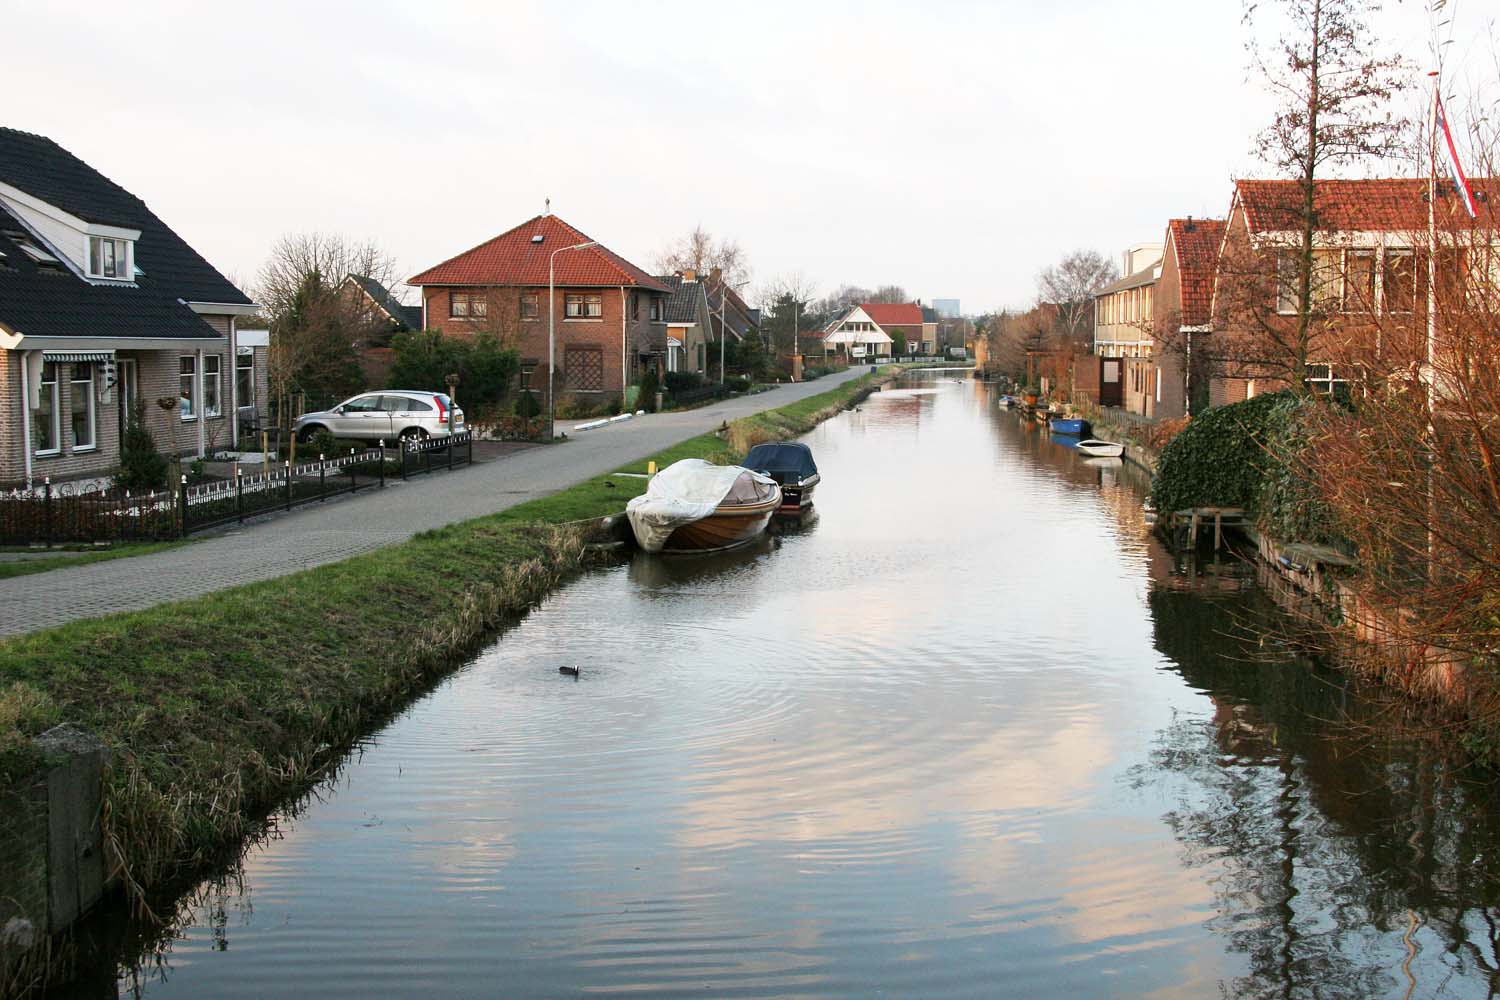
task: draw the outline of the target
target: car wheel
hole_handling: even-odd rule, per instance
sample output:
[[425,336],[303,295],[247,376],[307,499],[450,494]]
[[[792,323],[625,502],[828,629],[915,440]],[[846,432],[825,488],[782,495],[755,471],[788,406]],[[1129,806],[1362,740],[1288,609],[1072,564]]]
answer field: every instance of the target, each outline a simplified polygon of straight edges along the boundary
[[408,427],[401,432],[400,436],[403,442],[418,442],[426,439],[428,435],[424,428],[417,427]]
[[320,432],[326,429],[320,425],[312,424],[304,427],[297,432],[297,439],[299,443],[308,444]]

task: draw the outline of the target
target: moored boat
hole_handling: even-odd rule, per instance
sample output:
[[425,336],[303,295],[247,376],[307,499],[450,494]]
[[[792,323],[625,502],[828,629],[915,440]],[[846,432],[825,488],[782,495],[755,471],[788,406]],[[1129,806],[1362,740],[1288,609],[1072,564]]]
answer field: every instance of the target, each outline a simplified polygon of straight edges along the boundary
[[1122,456],[1124,452],[1124,444],[1090,438],[1078,442],[1076,450],[1088,456],[1098,458],[1117,458]]
[[1060,434],[1084,436],[1091,432],[1091,426],[1088,421],[1080,418],[1069,418],[1054,416],[1050,422],[1051,429],[1055,432]]
[[772,478],[781,488],[782,498],[780,510],[784,512],[798,512],[811,505],[813,492],[822,479],[809,447],[801,442],[768,442],[753,447],[742,462],[744,467]]
[[740,466],[716,466],[698,459],[686,459],[667,467],[651,479],[647,493],[628,502],[627,515],[639,546],[649,552],[689,553],[720,551],[748,543],[760,535],[782,502],[781,489],[773,478]]

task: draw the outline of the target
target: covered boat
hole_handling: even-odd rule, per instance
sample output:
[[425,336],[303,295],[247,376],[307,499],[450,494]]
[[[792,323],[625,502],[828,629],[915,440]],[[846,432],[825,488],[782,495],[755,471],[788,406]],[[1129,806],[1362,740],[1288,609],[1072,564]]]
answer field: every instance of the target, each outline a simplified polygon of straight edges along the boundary
[[781,486],[782,496],[781,510],[790,512],[799,511],[811,505],[813,491],[821,479],[809,446],[800,442],[771,442],[758,445],[751,449],[743,461],[744,467],[771,477]]
[[639,546],[649,552],[712,552],[739,546],[759,536],[781,503],[781,489],[773,478],[740,466],[719,466],[697,459],[685,459],[667,467],[650,479],[646,493],[628,502],[627,515]]

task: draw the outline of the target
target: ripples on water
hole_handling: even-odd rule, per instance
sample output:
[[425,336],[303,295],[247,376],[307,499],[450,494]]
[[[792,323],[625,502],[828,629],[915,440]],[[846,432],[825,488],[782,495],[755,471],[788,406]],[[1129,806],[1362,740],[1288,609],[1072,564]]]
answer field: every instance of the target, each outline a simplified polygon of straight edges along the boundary
[[1138,486],[1124,467],[1093,464],[994,406],[984,388],[939,375],[911,389],[883,392],[808,436],[824,475],[814,519],[745,553],[675,561],[645,556],[572,582],[460,672],[374,737],[314,805],[243,860],[243,890],[192,908],[162,971],[131,976],[147,996],[557,996],[591,992],[752,996],[1404,995],[1412,976],[1415,996],[1486,995],[1496,956],[1489,805],[1411,748],[1353,755],[1355,741],[1306,720],[1350,709],[1347,695],[1305,667],[1242,657],[1224,635],[1250,598],[1185,580],[1143,529]]

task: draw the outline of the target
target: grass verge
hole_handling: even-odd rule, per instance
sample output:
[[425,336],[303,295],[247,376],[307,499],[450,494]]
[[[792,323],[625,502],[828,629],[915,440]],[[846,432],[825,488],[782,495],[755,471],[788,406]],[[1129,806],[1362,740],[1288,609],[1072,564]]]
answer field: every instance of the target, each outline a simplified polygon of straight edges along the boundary
[[188,544],[192,540],[161,542],[129,543],[107,549],[92,551],[81,551],[76,554],[40,557],[20,560],[0,560],[0,579],[43,573],[51,570],[154,553]]
[[[645,488],[645,479],[607,475],[509,510],[422,534],[397,545],[297,574],[140,611],[81,622],[0,642],[0,793],[38,767],[31,738],[61,721],[77,722],[100,736],[112,750],[106,789],[106,832],[118,871],[140,900],[151,889],[209,862],[248,833],[267,808],[316,779],[367,727],[422,691],[506,620],[528,609],[587,560],[582,530],[563,523],[613,513]],[[795,404],[734,422],[724,435],[700,435],[654,456],[659,466],[685,457],[728,458],[760,440],[802,433],[900,371],[888,368]]]

